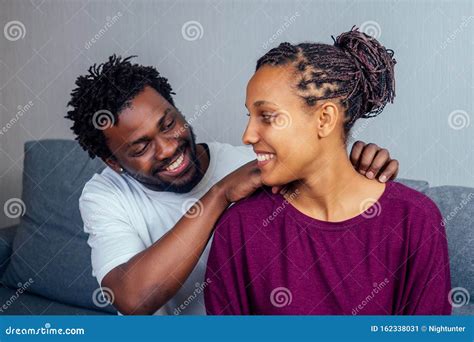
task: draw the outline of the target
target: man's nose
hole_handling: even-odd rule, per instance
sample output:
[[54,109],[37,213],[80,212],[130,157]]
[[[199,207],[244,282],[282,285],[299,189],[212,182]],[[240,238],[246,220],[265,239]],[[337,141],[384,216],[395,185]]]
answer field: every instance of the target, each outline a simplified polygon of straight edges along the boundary
[[157,145],[155,155],[156,160],[160,161],[166,159],[172,158],[175,154],[178,146],[178,142],[176,139],[162,138],[157,138],[156,143]]

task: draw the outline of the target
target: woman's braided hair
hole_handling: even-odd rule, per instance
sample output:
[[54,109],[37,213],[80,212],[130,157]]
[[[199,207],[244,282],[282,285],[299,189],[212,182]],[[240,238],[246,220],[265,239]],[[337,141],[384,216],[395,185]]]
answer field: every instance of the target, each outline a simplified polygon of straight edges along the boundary
[[303,43],[296,45],[285,42],[272,49],[258,60],[256,70],[265,65],[275,66],[289,64],[294,65],[297,82],[295,89],[308,106],[314,106],[320,100],[341,97],[346,111],[346,121],[344,125],[345,134],[347,134],[357,119],[373,117],[379,114],[388,102],[393,102],[395,95],[394,65],[397,61],[393,58],[394,52],[384,47],[375,39],[353,27],[350,31],[343,33],[334,40],[334,45],[315,43]]

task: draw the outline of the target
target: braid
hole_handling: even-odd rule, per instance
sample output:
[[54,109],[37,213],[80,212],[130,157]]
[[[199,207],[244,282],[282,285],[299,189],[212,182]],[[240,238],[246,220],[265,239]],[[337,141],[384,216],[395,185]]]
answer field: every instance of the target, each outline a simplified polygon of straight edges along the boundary
[[382,111],[387,102],[393,102],[395,94],[394,66],[396,62],[393,58],[393,51],[385,49],[378,41],[354,28],[340,35],[334,41],[334,45],[315,43],[303,43],[296,45],[285,42],[272,49],[257,61],[257,70],[264,65],[270,65],[275,66],[289,64],[293,65],[297,71],[297,80],[296,87],[298,94],[308,106],[314,106],[318,101],[332,98],[341,97],[342,103],[346,110],[346,120],[344,127],[346,135],[357,119],[376,116]]
[[[334,40],[336,47],[340,47],[347,54],[352,58],[358,70],[356,74],[357,83],[362,89],[362,93],[366,95],[365,99],[367,104],[366,112],[362,117],[370,117],[378,115],[383,109],[387,102],[393,103],[395,95],[395,80],[393,76],[393,69],[396,61],[392,58],[394,54],[393,50],[385,49],[379,42],[367,35],[358,31],[353,27],[350,31],[342,34]],[[354,93],[358,88],[353,88]]]
[[258,70],[262,65],[267,64],[275,66],[278,65],[285,64],[289,61],[293,61],[296,57],[298,50],[295,46],[287,42],[285,42],[280,44],[277,48],[272,49],[258,60],[256,69]]

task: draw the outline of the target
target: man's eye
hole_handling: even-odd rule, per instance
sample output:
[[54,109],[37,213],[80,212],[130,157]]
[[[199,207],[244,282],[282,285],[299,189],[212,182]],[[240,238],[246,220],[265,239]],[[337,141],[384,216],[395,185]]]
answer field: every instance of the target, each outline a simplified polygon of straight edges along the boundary
[[172,120],[165,124],[163,128],[165,131],[171,129],[174,125],[176,121],[177,120],[173,119]]
[[139,150],[134,152],[133,155],[135,157],[141,156],[146,150],[149,144],[145,144],[143,148]]

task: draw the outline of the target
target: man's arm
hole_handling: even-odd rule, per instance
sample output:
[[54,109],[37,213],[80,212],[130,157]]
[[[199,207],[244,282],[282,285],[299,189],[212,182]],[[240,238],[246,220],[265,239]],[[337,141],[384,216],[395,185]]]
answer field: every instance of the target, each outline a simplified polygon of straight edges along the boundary
[[[229,204],[248,196],[261,186],[260,172],[255,161],[251,161],[224,178],[214,186],[199,200],[198,205],[192,207],[188,210],[189,215],[185,214],[166,234],[152,245],[139,253],[126,262],[114,268],[103,278],[101,286],[110,288],[114,295],[115,300],[113,304],[122,314],[152,314],[173,297],[193,270],[206,246],[217,221]],[[358,142],[354,146],[351,155],[351,160],[356,169],[362,165],[366,165],[366,160],[371,161],[368,165],[376,175],[382,172],[389,180],[398,172],[398,163],[390,159],[388,153],[377,154],[381,150],[377,145]],[[193,215],[194,210],[203,210],[203,215]]]
[[[174,296],[194,268],[207,244],[217,220],[231,202],[236,201],[249,195],[262,185],[260,179],[260,172],[255,161],[252,161],[227,176],[210,189],[176,224],[173,228],[151,246],[136,255],[127,262],[115,268],[104,277],[101,285],[109,288],[113,291],[115,299],[114,305],[122,314],[152,314]],[[195,215],[196,210],[201,210],[203,215]]]

